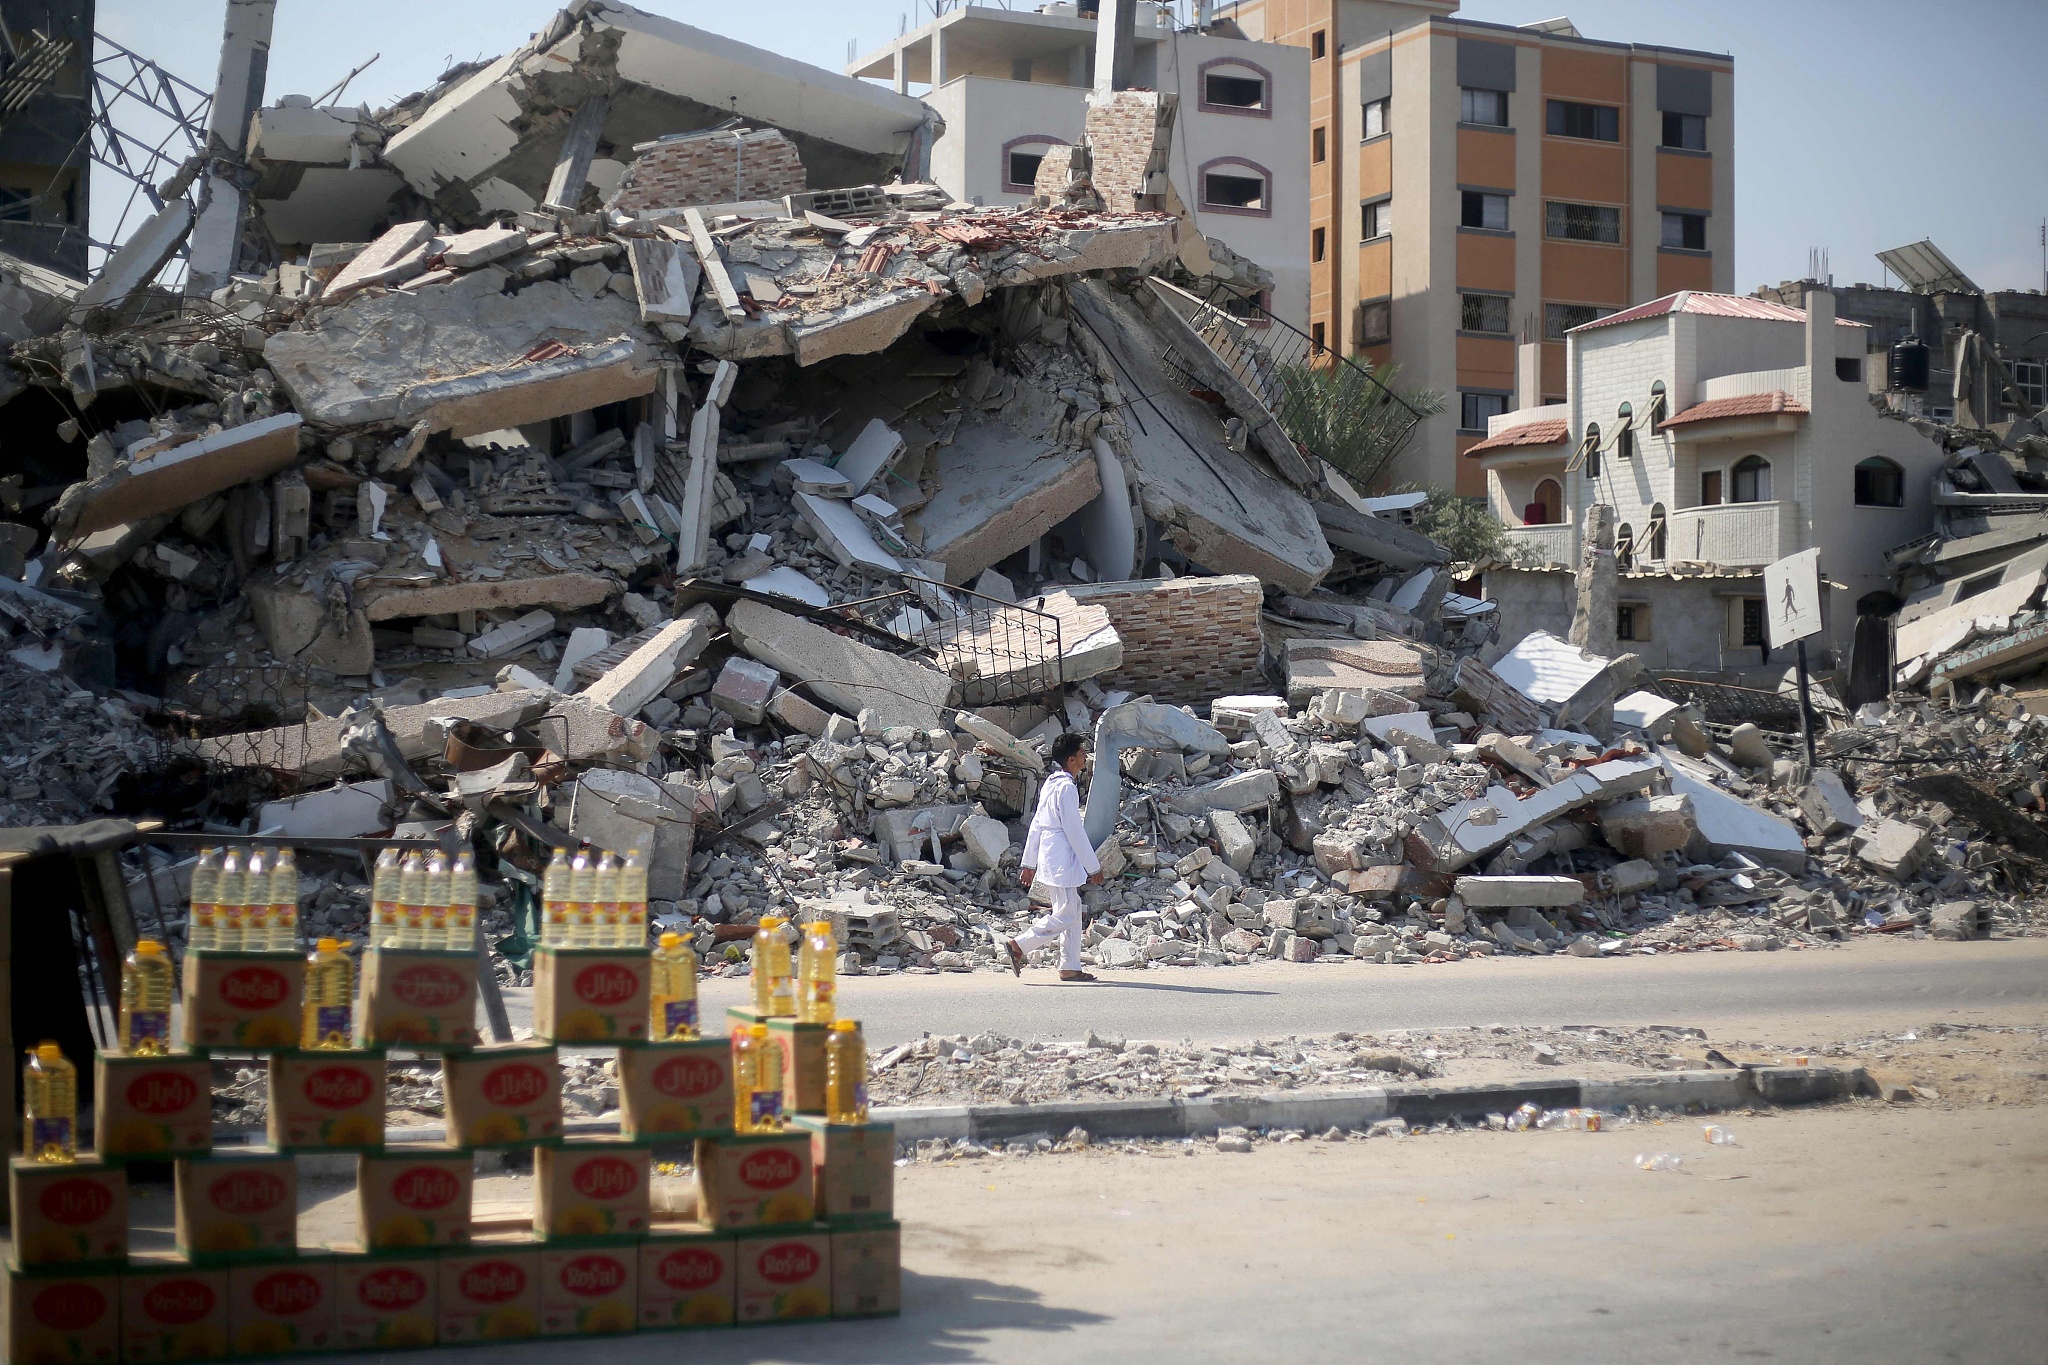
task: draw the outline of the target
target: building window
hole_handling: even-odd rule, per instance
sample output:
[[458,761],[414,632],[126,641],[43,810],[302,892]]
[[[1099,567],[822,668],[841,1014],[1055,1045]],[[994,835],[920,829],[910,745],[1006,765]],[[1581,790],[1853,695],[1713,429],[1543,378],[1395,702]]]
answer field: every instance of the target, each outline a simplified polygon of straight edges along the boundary
[[1262,291],[1254,296],[1227,294],[1222,297],[1219,305],[1224,313],[1243,322],[1250,328],[1268,328],[1271,324],[1270,311],[1271,291]]
[[1647,642],[1652,638],[1650,629],[1651,617],[1650,607],[1643,603],[1620,603],[1617,609],[1617,639],[1622,641]]
[[1507,195],[1472,191],[1461,191],[1461,227],[1504,231],[1508,229],[1508,216],[1509,200]]
[[1661,562],[1667,558],[1667,515],[1665,505],[1658,502],[1651,507],[1650,520],[1643,537],[1648,543],[1649,556],[1652,561]]
[[1619,141],[1619,109],[1611,106],[1585,104],[1552,99],[1547,102],[1546,131],[1552,136],[1613,142]]
[[1364,103],[1363,109],[1363,138],[1369,140],[1385,135],[1388,131],[1388,119],[1390,99],[1385,97]]
[[1706,250],[1706,216],[1701,214],[1678,212],[1663,212],[1662,217],[1662,247],[1701,251]]
[[1261,76],[1250,74],[1237,67],[1231,72],[1210,71],[1203,75],[1203,102],[1204,107],[1249,111],[1267,112],[1267,81]]
[[1618,570],[1626,571],[1634,568],[1634,533],[1630,524],[1622,523],[1617,529],[1614,554]]
[[1011,64],[1011,80],[1019,82],[1030,82],[1032,78],[1032,59],[1026,58],[1013,58]]
[[1562,303],[1545,303],[1544,308],[1544,335],[1546,340],[1562,341],[1571,329],[1587,324],[1609,315],[1616,310],[1593,305]]
[[1617,244],[1621,241],[1621,210],[1613,207],[1551,201],[1546,203],[1546,236],[1558,239]]
[[1236,158],[1220,158],[1199,168],[1204,209],[1228,213],[1265,217],[1271,214],[1270,188],[1271,177],[1264,167]]
[[1391,199],[1369,203],[1362,206],[1362,239],[1368,241],[1391,235]]
[[1705,116],[1668,112],[1662,114],[1662,136],[1661,145],[1666,148],[1700,151],[1706,151],[1706,120]]
[[1904,469],[1897,463],[1884,457],[1874,456],[1860,461],[1854,468],[1854,500],[1856,505],[1894,508],[1903,507]]
[[1478,125],[1504,127],[1508,126],[1508,92],[1464,87],[1461,91],[1461,122]]
[[1310,329],[1312,352],[1319,353],[1326,349],[1326,339],[1325,324],[1321,322],[1313,322]]
[[1719,506],[1723,500],[1723,474],[1720,469],[1701,471],[1700,497],[1699,501],[1702,506]]
[[1312,163],[1320,164],[1326,160],[1326,131],[1324,127],[1318,126],[1311,130],[1311,155]]
[[1632,405],[1626,401],[1619,405],[1617,413],[1618,426],[1615,443],[1617,457],[1624,460],[1632,460],[1635,455],[1635,437],[1632,418]]
[[1524,508],[1523,519],[1525,525],[1553,525],[1562,523],[1562,489],[1556,480],[1547,478],[1538,482],[1533,492],[1533,501]]
[[1312,262],[1321,262],[1325,259],[1326,251],[1326,229],[1322,227],[1312,228],[1311,241],[1311,250]]
[[1863,357],[1836,357],[1835,368],[1838,380],[1845,382],[1860,382],[1864,379]]
[[1386,299],[1360,303],[1357,316],[1357,344],[1361,346],[1383,345],[1391,341],[1391,301]]
[[1461,296],[1461,329],[1465,331],[1504,335],[1510,331],[1511,297],[1491,294],[1467,293]]
[[1004,191],[1008,193],[1030,194],[1035,192],[1035,181],[1042,162],[1054,147],[1067,147],[1063,139],[1041,134],[1014,138],[1005,143],[1003,150]]
[[1508,410],[1508,398],[1505,394],[1461,392],[1460,427],[1465,431],[1486,432],[1489,418],[1502,415]]
[[30,188],[0,188],[0,221],[32,221],[35,193]]
[[1327,54],[1327,44],[1326,31],[1318,30],[1312,34],[1311,45],[1312,60],[1318,60],[1324,58]]
[[2012,386],[2017,392],[2025,414],[2030,414],[2048,406],[2048,361],[2035,359],[2031,360],[2015,360],[2008,363]]
[[1762,598],[1741,598],[1739,602],[1739,618],[1740,644],[1747,647],[1764,647],[1764,602]]
[[1731,472],[1730,501],[1734,503],[1759,503],[1772,501],[1771,467],[1768,461],[1757,455],[1749,455],[1738,461]]
[[1965,580],[1957,590],[1954,601],[1956,603],[1981,595],[2000,585],[2003,579],[2004,570],[2000,569]]

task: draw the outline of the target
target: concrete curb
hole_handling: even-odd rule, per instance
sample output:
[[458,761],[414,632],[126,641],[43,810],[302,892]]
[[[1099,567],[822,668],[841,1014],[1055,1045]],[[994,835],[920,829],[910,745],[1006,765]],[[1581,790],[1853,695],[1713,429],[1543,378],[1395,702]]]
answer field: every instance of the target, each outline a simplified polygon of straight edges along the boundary
[[1402,1118],[1413,1125],[1510,1112],[1525,1102],[1548,1108],[1619,1109],[1634,1106],[1690,1111],[1726,1110],[1756,1105],[1810,1103],[1875,1091],[1864,1069],[1808,1066],[1648,1073],[1611,1080],[1546,1077],[1502,1085],[1410,1084],[1297,1094],[1282,1093],[1193,1100],[1165,1099],[948,1107],[899,1107],[874,1110],[873,1120],[894,1124],[898,1143],[935,1139],[1001,1141],[1033,1134],[1060,1136],[1078,1126],[1097,1138],[1188,1137],[1212,1134],[1223,1127],[1323,1129],[1359,1129],[1385,1118]]

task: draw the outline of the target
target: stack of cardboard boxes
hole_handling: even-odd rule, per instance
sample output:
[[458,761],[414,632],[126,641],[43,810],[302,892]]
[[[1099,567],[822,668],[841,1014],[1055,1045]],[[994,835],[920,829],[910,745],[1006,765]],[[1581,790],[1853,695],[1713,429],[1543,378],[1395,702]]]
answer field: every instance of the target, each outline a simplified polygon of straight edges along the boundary
[[[536,967],[536,1043],[476,1047],[473,955],[373,948],[365,956],[355,1050],[297,1051],[304,963],[294,954],[191,950],[184,962],[182,1051],[163,1056],[99,1055],[94,1155],[69,1165],[13,1161],[14,1257],[7,1274],[10,1362],[152,1362],[886,1315],[900,1311],[900,1231],[893,1218],[893,1130],[825,1121],[822,1027],[775,1021],[785,1052],[787,1133],[735,1134],[730,1041],[649,1042],[649,954],[643,950],[542,948]],[[209,1049],[270,1054],[269,1146],[212,1150]],[[359,1236],[349,1245],[298,1247],[295,1155],[356,1151]],[[385,1047],[443,1053],[446,1144],[384,1144]],[[616,1044],[622,1110],[618,1135],[564,1137],[557,1042]],[[534,1153],[535,1200],[530,1230],[473,1227],[474,1152],[528,1148]],[[175,1254],[129,1252],[126,1161],[175,1162]],[[695,1218],[681,1223],[653,1207],[653,1161],[692,1148],[697,1182]]]

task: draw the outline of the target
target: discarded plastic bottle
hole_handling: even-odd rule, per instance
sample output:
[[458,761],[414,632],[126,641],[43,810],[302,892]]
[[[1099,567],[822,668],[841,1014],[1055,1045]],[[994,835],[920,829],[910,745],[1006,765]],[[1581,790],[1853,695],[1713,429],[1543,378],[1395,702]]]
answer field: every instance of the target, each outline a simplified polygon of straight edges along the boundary
[[1605,1116],[1597,1110],[1575,1109],[1567,1111],[1568,1119],[1567,1126],[1576,1131],[1586,1131],[1597,1132],[1602,1130]]
[[795,1014],[790,947],[782,932],[786,920],[779,916],[765,916],[760,921],[753,942],[752,978],[757,1012],[768,1017],[789,1017]]
[[472,855],[466,849],[456,854],[450,872],[449,906],[443,943],[437,946],[456,951],[471,951],[475,945],[476,916],[479,898],[479,885]]
[[735,1034],[735,1128],[742,1133],[771,1133],[783,1130],[781,1048],[769,1038],[766,1024],[751,1024]]
[[594,881],[594,912],[589,946],[610,948],[617,945],[622,910],[620,902],[620,865],[616,854],[606,851],[598,856]]
[[1548,1131],[1562,1129],[1570,1126],[1570,1113],[1565,1110],[1546,1110],[1535,1120],[1535,1127],[1540,1130]]
[[1657,1153],[1655,1154],[1638,1154],[1635,1159],[1635,1164],[1641,1169],[1648,1171],[1669,1171],[1681,1169],[1682,1157],[1671,1153]]
[[427,869],[425,859],[415,850],[404,855],[400,865],[398,903],[398,946],[408,949],[418,949],[426,946],[426,921]]
[[1512,1131],[1525,1131],[1533,1126],[1542,1113],[1540,1107],[1531,1102],[1525,1102],[1508,1117],[1508,1128]]
[[401,870],[401,853],[396,847],[386,846],[378,856],[372,876],[372,909],[371,944],[385,948],[399,947],[399,922],[398,901]]
[[214,946],[222,950],[239,950],[243,948],[247,910],[245,897],[247,884],[242,855],[231,847],[222,858],[221,869],[216,888],[217,923]]
[[425,948],[440,949],[447,947],[448,912],[451,893],[451,874],[449,858],[437,848],[427,857],[424,884],[424,923],[420,945]]
[[219,849],[203,846],[195,862],[191,878],[190,905],[187,928],[187,948],[212,949],[218,947],[219,909],[217,903],[222,864]]
[[650,1038],[655,1041],[691,1041],[699,1037],[698,960],[686,935],[671,932],[663,934],[652,956]]
[[70,1163],[76,1161],[76,1070],[56,1042],[45,1040],[30,1052],[23,1076],[25,1156],[40,1163]]
[[839,1124],[859,1124],[867,1122],[869,1109],[867,1081],[868,1071],[864,1039],[857,1020],[839,1019],[831,1024],[826,1043],[827,1082],[826,1101],[828,1122]]
[[646,945],[647,925],[648,868],[640,849],[628,850],[621,863],[619,878],[619,920],[614,939],[614,946],[625,948],[642,948]]
[[592,850],[579,849],[570,860],[570,896],[572,911],[569,943],[577,948],[595,946],[598,859]]
[[567,847],[556,847],[543,875],[542,894],[543,907],[542,942],[556,946],[568,946],[572,915],[571,902],[571,856]]
[[296,952],[298,948],[298,872],[294,851],[288,847],[275,851],[268,880],[265,947],[269,951]]
[[352,1046],[352,1010],[354,995],[354,966],[345,951],[345,944],[332,938],[320,938],[307,961],[302,1038],[302,1047],[309,1050],[345,1050]]
[[1730,1129],[1723,1125],[1711,1124],[1704,1126],[1703,1135],[1706,1143],[1710,1145],[1736,1145],[1736,1138]]
[[798,955],[798,1001],[797,1016],[801,1023],[831,1024],[836,1015],[836,977],[837,947],[829,921],[815,921],[804,926],[805,934]]
[[160,941],[142,938],[123,964],[119,1016],[119,1038],[121,1051],[130,1055],[154,1056],[170,1051],[170,1021],[174,987],[172,965]]

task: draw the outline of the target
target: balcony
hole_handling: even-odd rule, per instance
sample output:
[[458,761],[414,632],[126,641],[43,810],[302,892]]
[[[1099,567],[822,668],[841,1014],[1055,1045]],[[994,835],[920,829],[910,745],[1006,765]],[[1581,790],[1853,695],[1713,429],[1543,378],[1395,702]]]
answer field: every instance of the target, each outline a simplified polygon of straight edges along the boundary
[[1578,555],[1576,527],[1569,524],[1510,526],[1506,528],[1508,544],[1518,563],[1531,566],[1547,564],[1576,565]]
[[1706,506],[1682,509],[1671,512],[1666,541],[1667,560],[1716,564],[1729,567],[1761,567],[1797,550],[1797,503],[1787,501]]

